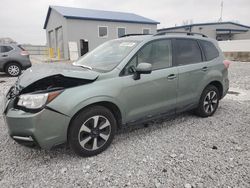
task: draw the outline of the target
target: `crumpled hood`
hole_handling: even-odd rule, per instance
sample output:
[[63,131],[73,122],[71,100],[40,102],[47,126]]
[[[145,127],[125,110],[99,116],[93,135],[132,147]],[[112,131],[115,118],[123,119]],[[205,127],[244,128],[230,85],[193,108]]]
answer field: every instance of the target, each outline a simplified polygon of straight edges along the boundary
[[39,80],[55,75],[60,75],[65,77],[72,78],[87,80],[95,80],[98,76],[99,74],[96,72],[86,69],[79,67],[74,66],[70,64],[66,66],[53,68],[54,67],[49,66],[45,68],[31,67],[33,68],[28,69],[25,71],[23,73],[19,78],[19,83],[17,84],[23,88]]

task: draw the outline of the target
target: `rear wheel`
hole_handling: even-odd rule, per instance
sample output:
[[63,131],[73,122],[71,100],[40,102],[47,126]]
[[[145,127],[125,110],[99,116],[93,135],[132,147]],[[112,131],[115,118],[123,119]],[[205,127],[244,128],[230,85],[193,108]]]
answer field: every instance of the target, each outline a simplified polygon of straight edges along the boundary
[[18,76],[21,74],[21,69],[20,65],[19,65],[16,63],[8,63],[6,66],[5,71],[8,75],[13,77]]
[[94,107],[87,108],[80,112],[72,122],[71,126],[70,126],[68,138],[70,147],[72,148],[75,153],[81,156],[86,157],[96,155],[100,153],[106,149],[111,143],[114,137],[116,131],[117,125],[114,115],[106,108],[101,106],[92,106]]
[[212,116],[214,114],[218,107],[219,103],[219,92],[217,88],[213,85],[210,85],[206,87],[203,92],[200,99],[198,108],[195,111],[195,112],[198,116],[205,117]]

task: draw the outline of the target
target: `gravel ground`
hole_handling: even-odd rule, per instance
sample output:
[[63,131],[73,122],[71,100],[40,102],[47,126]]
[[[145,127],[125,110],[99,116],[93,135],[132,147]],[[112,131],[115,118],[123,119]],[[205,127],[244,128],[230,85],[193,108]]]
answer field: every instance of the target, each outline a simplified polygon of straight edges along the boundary
[[[63,147],[47,151],[27,148],[19,145],[9,138],[6,127],[0,115],[0,187],[158,187],[184,187],[188,188],[195,187],[250,187],[250,100],[238,100],[237,95],[233,96],[227,95],[221,102],[218,110],[213,117],[205,118],[200,118],[188,113],[184,113],[180,115],[148,123],[147,127],[140,125],[124,129],[120,131],[109,148],[104,152],[97,156],[89,158],[81,158],[73,154],[72,151]],[[234,62],[230,68],[230,79],[232,88],[229,90],[239,89],[247,92],[250,88],[250,63],[246,63]],[[10,85],[14,83],[15,78],[10,78],[3,74],[0,75],[1,101],[4,93]],[[54,65],[48,64],[34,64],[34,66],[62,66],[58,64]]]

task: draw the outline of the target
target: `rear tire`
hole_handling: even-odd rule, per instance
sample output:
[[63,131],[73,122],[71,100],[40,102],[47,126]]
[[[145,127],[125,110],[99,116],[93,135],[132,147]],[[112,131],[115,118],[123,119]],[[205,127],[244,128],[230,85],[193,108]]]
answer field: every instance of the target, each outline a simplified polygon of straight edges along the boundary
[[201,117],[205,117],[212,116],[216,111],[218,107],[219,103],[219,92],[217,88],[213,85],[208,85],[203,91],[199,102],[199,106],[195,110],[195,114]]
[[19,76],[21,73],[21,66],[19,64],[15,63],[8,63],[5,68],[5,71],[9,76],[14,77]]
[[100,153],[106,149],[111,143],[113,139],[116,132],[117,127],[117,123],[115,118],[113,114],[106,108],[102,106],[93,106],[83,110],[79,113],[77,115],[72,122],[69,129],[68,138],[69,145],[76,154],[83,157],[87,157],[96,155]]

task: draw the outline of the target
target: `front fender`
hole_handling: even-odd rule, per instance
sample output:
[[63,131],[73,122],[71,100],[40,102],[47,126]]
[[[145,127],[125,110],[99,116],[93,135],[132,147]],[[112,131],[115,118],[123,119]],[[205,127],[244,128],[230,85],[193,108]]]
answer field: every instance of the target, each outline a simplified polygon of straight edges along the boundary
[[[108,102],[112,103],[118,107],[121,113],[122,117],[125,117],[125,111],[120,107],[124,106],[114,97],[113,97],[106,95],[95,95],[91,97],[90,96],[92,95],[84,93],[86,94],[84,95],[83,93],[79,92],[72,95],[72,92],[68,92],[64,93],[64,91],[62,94],[57,97],[57,98],[47,105],[48,107],[53,109],[71,118],[80,110],[92,104],[100,102]],[[99,93],[101,92],[97,92],[95,93]]]
[[102,95],[104,96],[97,96],[89,98],[81,102],[72,108],[72,109],[69,113],[68,115],[71,117],[73,117],[77,112],[86,107],[92,104],[100,102],[108,102],[112,103],[118,107],[121,113],[122,117],[125,117],[125,111],[121,108],[122,104],[118,103],[120,102],[115,99],[115,98],[108,96]]

